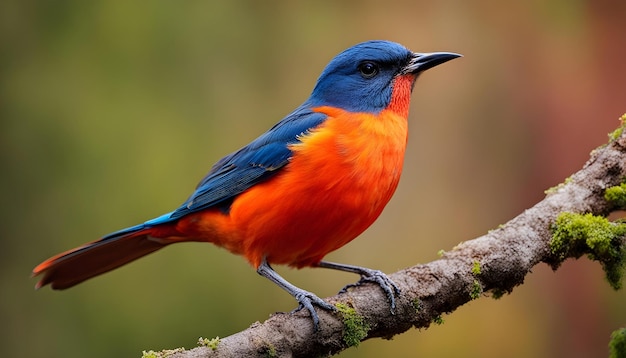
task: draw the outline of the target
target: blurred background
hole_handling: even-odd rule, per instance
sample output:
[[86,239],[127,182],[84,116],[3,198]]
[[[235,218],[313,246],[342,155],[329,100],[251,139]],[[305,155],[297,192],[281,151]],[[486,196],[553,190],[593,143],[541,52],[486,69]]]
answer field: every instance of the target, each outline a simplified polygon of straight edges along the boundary
[[[227,2],[29,1],[7,0],[0,3],[0,184],[1,191],[0,260],[0,355],[12,357],[139,357],[142,350],[195,346],[198,337],[226,337],[275,312],[294,309],[294,299],[254,272],[243,259],[208,244],[176,245],[67,291],[33,290],[32,267],[52,255],[171,210],[182,202],[215,161],[256,137],[306,99],[325,64],[342,49],[371,38],[397,41],[416,51],[455,51],[465,56],[426,73],[417,82],[412,100],[410,138],[404,173],[398,192],[376,224],[354,242],[327,257],[332,260],[390,271],[437,259],[437,252],[481,235],[507,221],[543,198],[544,190],[559,183],[583,166],[591,150],[607,141],[607,134],[618,126],[617,118],[626,111],[626,1],[405,1]],[[513,293],[498,300],[485,297],[465,305],[428,330],[412,330],[389,341],[374,339],[341,353],[340,357],[606,357],[610,332],[626,324],[626,291],[614,292],[604,280],[600,266],[582,259],[568,262],[555,273],[542,263]],[[280,273],[297,285],[324,297],[357,280],[357,276],[324,270],[279,268]]]

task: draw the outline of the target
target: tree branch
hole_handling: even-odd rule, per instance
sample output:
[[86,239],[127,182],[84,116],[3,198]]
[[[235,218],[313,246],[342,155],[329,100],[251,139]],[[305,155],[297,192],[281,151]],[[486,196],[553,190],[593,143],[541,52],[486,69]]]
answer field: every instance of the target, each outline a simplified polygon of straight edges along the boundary
[[[314,332],[308,312],[286,313],[275,314],[263,323],[254,323],[246,330],[188,351],[177,351],[167,357],[263,357],[322,356],[337,353],[362,340],[377,337],[388,338],[413,328],[426,328],[433,322],[437,322],[443,313],[449,313],[471,300],[484,296],[483,292],[490,291],[496,296],[511,292],[515,286],[522,284],[525,277],[536,264],[544,262],[555,268],[567,257],[558,257],[550,250],[551,229],[558,215],[563,212],[584,213],[605,216],[616,209],[615,205],[604,199],[605,189],[620,184],[626,177],[626,133],[620,127],[609,144],[593,151],[590,160],[564,183],[550,191],[546,198],[499,228],[473,240],[464,242],[448,252],[443,253],[440,259],[427,264],[418,265],[393,273],[390,277],[402,290],[395,315],[391,315],[386,297],[379,287],[369,283],[350,288],[346,292],[326,299],[333,304],[343,304],[343,313],[329,313],[319,308],[320,331]],[[580,252],[568,256],[581,256]],[[625,238],[620,238],[623,248]],[[355,317],[363,320],[349,321]]]

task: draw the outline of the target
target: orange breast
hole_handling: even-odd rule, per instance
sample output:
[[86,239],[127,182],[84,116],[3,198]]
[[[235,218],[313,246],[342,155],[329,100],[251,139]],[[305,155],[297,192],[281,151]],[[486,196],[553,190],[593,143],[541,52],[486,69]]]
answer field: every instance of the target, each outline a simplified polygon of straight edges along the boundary
[[291,147],[294,154],[291,162],[270,180],[254,186],[238,196],[233,203],[229,215],[224,215],[215,210],[191,215],[178,224],[187,226],[193,223],[194,229],[203,232],[198,235],[245,257],[257,268],[264,256],[269,263],[286,264],[297,267],[314,265],[328,253],[348,243],[371,225],[380,214],[396,189],[401,174],[407,137],[407,123],[406,118],[391,111],[383,111],[379,114],[351,113],[328,107],[320,107],[315,110],[328,115],[328,119],[320,126],[311,132],[303,135],[301,142]]

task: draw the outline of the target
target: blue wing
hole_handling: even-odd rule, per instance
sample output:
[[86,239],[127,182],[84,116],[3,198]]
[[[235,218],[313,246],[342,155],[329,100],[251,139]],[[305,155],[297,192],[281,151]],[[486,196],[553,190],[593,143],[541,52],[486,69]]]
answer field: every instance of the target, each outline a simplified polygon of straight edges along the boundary
[[311,111],[308,106],[303,105],[279,122],[266,132],[246,146],[218,161],[201,181],[194,192],[180,207],[170,214],[167,214],[146,223],[157,224],[172,221],[190,213],[196,212],[206,208],[226,203],[245,190],[275,174],[288,163],[292,153],[288,145],[298,142],[298,136],[303,134],[322,123],[327,115]]

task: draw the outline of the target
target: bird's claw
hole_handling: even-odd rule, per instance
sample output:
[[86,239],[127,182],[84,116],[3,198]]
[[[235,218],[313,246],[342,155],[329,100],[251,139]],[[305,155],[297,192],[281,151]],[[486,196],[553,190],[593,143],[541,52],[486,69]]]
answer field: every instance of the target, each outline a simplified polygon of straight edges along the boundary
[[337,310],[336,307],[323,300],[314,294],[305,290],[301,290],[301,291],[295,294],[294,296],[299,303],[299,306],[291,312],[292,314],[301,310],[305,308],[309,311],[314,327],[314,331],[319,331],[319,318],[317,312],[313,306],[316,305],[323,309],[333,312]]
[[363,270],[361,273],[361,279],[357,283],[348,285],[343,288],[339,293],[345,293],[349,288],[361,286],[363,283],[370,282],[377,284],[385,293],[390,304],[390,309],[392,314],[395,314],[396,302],[395,297],[400,295],[401,291],[397,284],[390,279],[386,274],[379,270],[367,269],[363,268]]

